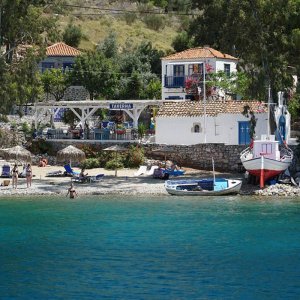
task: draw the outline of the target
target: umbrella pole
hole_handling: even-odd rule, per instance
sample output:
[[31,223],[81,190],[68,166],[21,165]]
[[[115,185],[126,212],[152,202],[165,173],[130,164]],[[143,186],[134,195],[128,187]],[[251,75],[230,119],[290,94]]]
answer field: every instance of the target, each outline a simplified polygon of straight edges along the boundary
[[70,167],[72,167],[71,162],[72,164],[72,160],[70,158]]

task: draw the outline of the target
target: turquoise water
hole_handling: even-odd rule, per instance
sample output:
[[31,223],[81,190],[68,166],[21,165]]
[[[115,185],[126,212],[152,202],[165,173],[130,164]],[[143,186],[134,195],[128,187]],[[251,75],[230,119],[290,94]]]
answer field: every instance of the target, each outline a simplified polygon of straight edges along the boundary
[[114,197],[101,196],[81,198],[71,200],[66,198],[0,199],[0,299],[296,299],[300,297],[300,200],[294,199],[259,200],[242,197],[208,198],[154,197]]

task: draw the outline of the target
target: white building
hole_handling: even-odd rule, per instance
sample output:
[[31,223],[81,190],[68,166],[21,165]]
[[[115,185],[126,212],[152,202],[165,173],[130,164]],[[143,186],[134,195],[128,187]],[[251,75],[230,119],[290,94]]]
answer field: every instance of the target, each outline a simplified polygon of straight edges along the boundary
[[230,55],[221,53],[220,51],[207,47],[198,47],[196,48],[190,49],[167,56],[162,59],[162,99],[191,99],[192,95],[187,94],[185,89],[187,80],[194,78],[202,79],[203,73],[203,67],[205,62],[206,67],[205,71],[212,72],[224,71],[227,75],[232,73],[237,71],[236,70],[238,59]]
[[[253,111],[257,121],[255,129],[255,135],[260,138],[261,134],[266,134],[268,129],[268,109],[266,104],[256,101],[212,101],[207,103],[205,109],[202,101],[170,101],[163,104],[160,108],[156,118],[156,143],[160,144],[185,145],[190,145],[204,143],[222,143],[230,145],[249,144],[250,140],[249,132],[250,128],[249,118],[245,117],[242,113],[246,104]],[[204,110],[206,110],[206,118],[205,115]]]

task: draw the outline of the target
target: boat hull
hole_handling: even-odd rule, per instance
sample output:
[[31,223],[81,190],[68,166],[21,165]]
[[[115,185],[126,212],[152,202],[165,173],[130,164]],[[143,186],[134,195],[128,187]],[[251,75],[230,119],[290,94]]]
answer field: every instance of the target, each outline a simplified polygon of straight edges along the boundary
[[198,190],[193,190],[192,187],[196,187],[201,180],[196,181],[198,180],[172,181],[169,180],[165,182],[165,187],[167,192],[172,195],[191,196],[216,196],[225,195],[238,194],[241,188],[242,182],[241,180],[226,180],[227,182],[228,187],[223,189],[215,190],[204,190],[206,189]]
[[288,168],[291,163],[291,160],[281,161],[267,158],[259,157],[257,158],[246,160],[242,160],[242,163],[245,169],[252,175],[261,178],[262,174],[263,176],[263,180],[264,182],[270,179],[275,177],[283,172]]

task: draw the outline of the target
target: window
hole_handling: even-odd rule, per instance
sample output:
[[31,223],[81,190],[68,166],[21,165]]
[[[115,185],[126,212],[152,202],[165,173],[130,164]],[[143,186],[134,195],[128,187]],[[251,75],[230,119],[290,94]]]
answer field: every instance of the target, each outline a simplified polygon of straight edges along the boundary
[[184,65],[174,65],[174,76],[176,77],[180,77],[184,76]]
[[224,71],[225,73],[229,78],[230,74],[230,64],[224,64]]
[[70,71],[68,70],[72,69],[73,63],[63,63],[63,71],[65,72],[66,71]]
[[194,131],[195,133],[199,133],[200,131],[200,126],[198,124],[194,126]]
[[43,72],[48,69],[54,68],[54,62],[43,62],[42,65],[42,72]]
[[262,153],[267,154],[271,154],[273,153],[272,144],[262,144],[261,147]]
[[202,63],[200,64],[192,64],[188,65],[188,75],[197,74],[202,74],[203,72],[203,65]]

